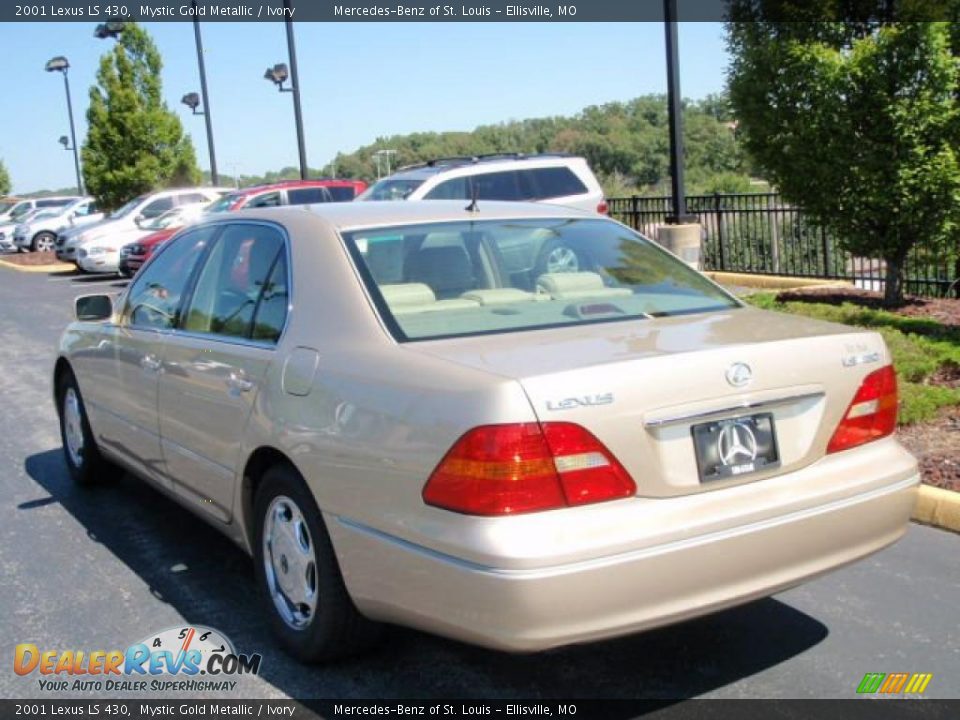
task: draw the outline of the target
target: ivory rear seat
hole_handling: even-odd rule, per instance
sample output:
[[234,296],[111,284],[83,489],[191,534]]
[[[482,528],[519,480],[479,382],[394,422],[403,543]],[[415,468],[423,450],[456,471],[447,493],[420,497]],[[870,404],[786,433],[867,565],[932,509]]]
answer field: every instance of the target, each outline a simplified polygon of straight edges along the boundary
[[634,295],[629,288],[610,288],[604,286],[603,279],[599,274],[591,272],[570,272],[568,273],[546,273],[538,277],[536,283],[539,290],[548,294],[555,299],[570,299],[604,297],[625,297]]
[[462,298],[452,298],[438,301],[430,287],[423,283],[405,283],[403,284],[390,284],[380,285],[379,288],[389,308],[395,315],[480,307],[478,301]]

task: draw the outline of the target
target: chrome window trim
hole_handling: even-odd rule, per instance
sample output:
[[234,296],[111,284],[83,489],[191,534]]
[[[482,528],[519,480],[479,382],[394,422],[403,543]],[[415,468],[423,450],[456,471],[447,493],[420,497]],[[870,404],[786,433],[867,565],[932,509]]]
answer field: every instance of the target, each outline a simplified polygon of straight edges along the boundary
[[737,404],[715,410],[686,413],[644,421],[644,426],[649,429],[654,429],[667,426],[708,420],[714,418],[760,409],[777,407],[804,400],[826,397],[823,391],[808,392],[762,401],[751,401],[745,400]]

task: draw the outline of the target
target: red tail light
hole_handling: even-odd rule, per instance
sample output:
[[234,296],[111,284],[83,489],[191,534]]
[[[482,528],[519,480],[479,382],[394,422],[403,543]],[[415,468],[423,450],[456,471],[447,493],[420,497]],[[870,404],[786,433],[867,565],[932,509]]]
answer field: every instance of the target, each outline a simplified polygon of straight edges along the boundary
[[827,453],[832,453],[848,449],[892,434],[896,426],[898,403],[897,381],[893,366],[889,365],[873,372],[865,377],[845,415],[836,429],[827,447]]
[[607,215],[609,210],[607,201],[604,198],[597,206],[597,213],[603,215]]
[[481,426],[467,432],[456,442],[431,475],[423,490],[424,501],[429,505],[473,515],[506,515],[554,509],[632,496],[637,491],[633,480],[605,447],[583,427],[570,423],[519,423],[515,424]]

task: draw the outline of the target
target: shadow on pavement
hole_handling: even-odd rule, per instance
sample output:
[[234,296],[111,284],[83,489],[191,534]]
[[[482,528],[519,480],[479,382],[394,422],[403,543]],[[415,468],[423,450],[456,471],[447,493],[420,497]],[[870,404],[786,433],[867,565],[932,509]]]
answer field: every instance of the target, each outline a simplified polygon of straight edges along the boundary
[[[815,619],[775,599],[766,599],[693,621],[621,639],[527,655],[512,655],[494,652],[400,628],[390,628],[384,645],[367,656],[326,666],[304,667],[283,654],[273,641],[257,603],[251,560],[222,535],[153,489],[128,475],[102,486],[81,489],[71,484],[59,449],[29,456],[25,462],[26,472],[84,526],[91,541],[103,544],[146,583],[154,596],[174,607],[190,623],[212,626],[228,634],[240,652],[264,654],[259,676],[293,698],[349,699],[354,698],[623,698],[675,700],[698,696],[782,663],[823,641],[828,629]],[[51,501],[44,498],[19,505],[24,513]]]

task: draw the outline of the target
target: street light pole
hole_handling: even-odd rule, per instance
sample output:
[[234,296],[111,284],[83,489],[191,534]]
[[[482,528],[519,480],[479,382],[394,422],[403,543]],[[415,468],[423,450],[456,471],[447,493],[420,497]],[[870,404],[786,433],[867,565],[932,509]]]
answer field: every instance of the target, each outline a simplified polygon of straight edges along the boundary
[[201,35],[197,9],[197,0],[192,0],[193,20],[202,96],[211,173],[211,182],[213,186],[219,186],[219,180],[215,154],[210,106],[207,85]]
[[292,23],[291,0],[284,0],[284,7],[286,11],[285,20],[290,68],[290,77],[292,86],[296,128],[298,143],[298,148],[301,180],[307,179],[307,165],[302,118],[300,94],[300,88],[294,36]]
[[669,130],[670,142],[670,163],[673,209],[673,213],[666,219],[669,224],[683,224],[696,220],[695,216],[688,214],[685,201],[685,190],[683,160],[684,153],[683,140],[683,126],[679,71],[677,17],[676,0],[663,0],[664,5],[667,73]]
[[84,195],[84,189],[80,166],[78,150],[76,139],[71,97],[68,78],[69,63],[65,57],[59,56],[49,60],[44,69],[49,72],[58,71],[63,74],[66,96],[75,167],[78,195]]

